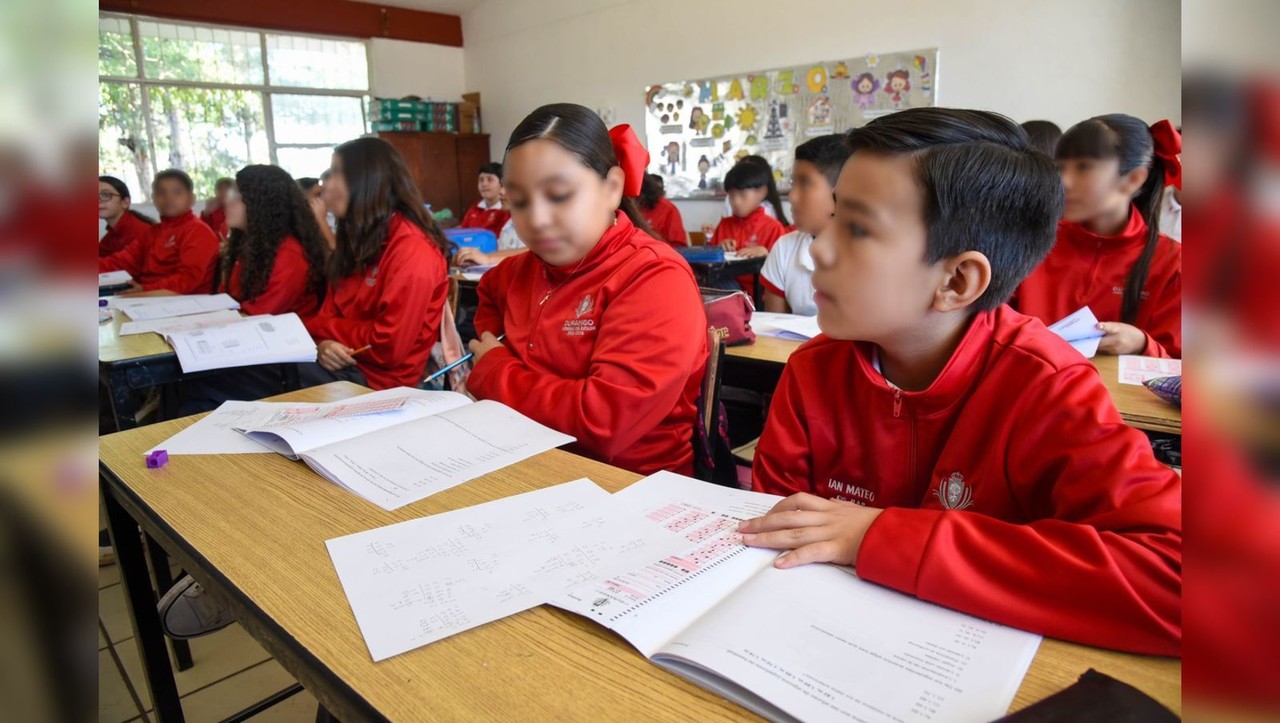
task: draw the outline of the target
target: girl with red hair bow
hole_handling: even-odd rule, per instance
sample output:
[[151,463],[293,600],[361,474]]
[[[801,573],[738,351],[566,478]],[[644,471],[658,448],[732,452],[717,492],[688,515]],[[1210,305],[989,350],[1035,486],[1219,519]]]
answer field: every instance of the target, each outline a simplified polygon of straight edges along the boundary
[[477,398],[497,400],[544,424],[577,438],[572,451],[643,474],[665,469],[686,474],[692,473],[695,406],[707,357],[707,322],[691,267],[665,243],[654,238],[636,205],[649,157],[628,125],[608,129],[593,111],[574,104],[553,104],[536,109],[516,127],[506,148],[504,186],[516,232],[532,252],[508,258],[482,277],[474,326],[481,337],[470,344],[476,361],[467,389]]

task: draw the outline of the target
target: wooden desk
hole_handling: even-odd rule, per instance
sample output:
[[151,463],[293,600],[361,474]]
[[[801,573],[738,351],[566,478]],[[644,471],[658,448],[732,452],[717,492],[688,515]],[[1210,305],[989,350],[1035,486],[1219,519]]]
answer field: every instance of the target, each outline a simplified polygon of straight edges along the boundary
[[[1181,435],[1182,419],[1181,410],[1163,401],[1142,386],[1121,384],[1118,380],[1118,356],[1100,355],[1092,359],[1119,412],[1126,423],[1138,429]],[[771,393],[785,363],[802,342],[766,336],[757,336],[756,344],[726,348],[725,383],[733,385],[736,380],[749,388]]]
[[[230,601],[241,624],[330,711],[343,720],[489,719],[515,717],[532,720],[748,720],[754,715],[649,663],[617,635],[578,616],[544,606],[481,627],[376,664],[370,658],[325,547],[327,539],[532,490],[586,476],[613,492],[639,479],[637,475],[560,451],[551,451],[389,513],[325,481],[304,466],[276,455],[178,456],[158,471],[145,469],[142,452],[194,421],[194,416],[110,435],[101,439],[101,484],[140,650],[161,720],[181,720],[180,705],[168,663],[137,534],[114,535],[137,521],[201,583]],[[1017,709],[1070,684],[1090,666],[1133,684],[1174,709],[1180,711],[1180,662],[1103,651],[1058,641],[1045,641],[1012,705]],[[346,382],[286,394],[279,399],[326,402],[368,391]]]
[[159,334],[149,333],[120,336],[120,326],[127,319],[123,313],[115,312],[111,321],[99,323],[99,381],[107,388],[117,429],[129,429],[136,426],[135,414],[137,410],[134,391],[178,381],[182,376],[182,370],[173,349]]

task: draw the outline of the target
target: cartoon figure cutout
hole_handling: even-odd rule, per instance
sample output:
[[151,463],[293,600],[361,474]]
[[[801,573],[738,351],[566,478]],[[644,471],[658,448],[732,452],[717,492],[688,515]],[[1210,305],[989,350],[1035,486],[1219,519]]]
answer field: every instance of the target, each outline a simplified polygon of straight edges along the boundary
[[889,72],[886,76],[886,79],[884,91],[889,95],[895,109],[899,109],[903,107],[904,101],[904,95],[910,91],[909,71],[902,69]]
[[689,124],[689,128],[695,131],[698,136],[706,135],[710,124],[710,119],[700,106],[696,106],[690,111]]
[[673,141],[668,143],[662,152],[663,157],[666,159],[661,167],[663,172],[668,175],[674,175],[678,172],[678,168],[680,159],[680,146],[677,142]]
[[863,72],[851,82],[855,101],[860,108],[864,111],[874,106],[876,101],[875,93],[880,87],[880,81],[870,72]]
[[697,167],[700,177],[698,184],[698,188],[704,190],[708,188],[707,174],[710,168],[710,161],[706,155],[702,155],[697,162]]

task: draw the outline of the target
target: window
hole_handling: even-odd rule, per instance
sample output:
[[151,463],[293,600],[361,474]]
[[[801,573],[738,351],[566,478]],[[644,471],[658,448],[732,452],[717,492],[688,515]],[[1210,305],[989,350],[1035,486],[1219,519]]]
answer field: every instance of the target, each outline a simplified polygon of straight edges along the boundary
[[211,195],[216,178],[232,175],[248,163],[274,163],[297,177],[318,175],[327,168],[334,145],[366,133],[369,82],[367,47],[364,41],[284,34],[165,21],[133,16],[102,14],[99,20],[99,84],[100,172],[118,176],[128,184],[136,201],[148,200],[150,180],[159,169],[180,168],[192,175],[199,196]]

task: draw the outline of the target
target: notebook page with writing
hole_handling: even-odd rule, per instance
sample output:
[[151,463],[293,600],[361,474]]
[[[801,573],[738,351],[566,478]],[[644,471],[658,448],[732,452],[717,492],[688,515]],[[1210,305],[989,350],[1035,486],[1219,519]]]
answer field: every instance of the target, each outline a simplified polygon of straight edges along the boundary
[[301,362],[314,362],[316,358],[316,345],[296,314],[289,314],[257,317],[214,327],[166,333],[166,338],[174,348],[183,371],[187,373],[262,364]]
[[774,561],[777,552],[743,546],[736,528],[739,521],[767,513],[782,497],[723,487],[667,472],[658,472],[613,495],[631,507],[641,510],[652,523],[681,536],[685,544],[677,551],[620,574],[570,591],[550,603],[595,621],[619,633],[648,658],[655,652],[732,590]]

